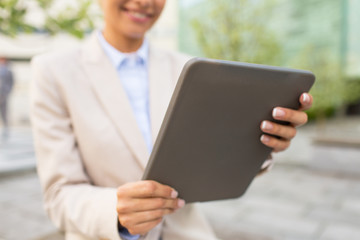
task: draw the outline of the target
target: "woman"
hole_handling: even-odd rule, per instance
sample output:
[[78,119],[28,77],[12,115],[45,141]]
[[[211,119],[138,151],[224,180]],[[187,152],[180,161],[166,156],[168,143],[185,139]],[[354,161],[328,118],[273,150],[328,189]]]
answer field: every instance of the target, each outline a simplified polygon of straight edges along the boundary
[[[185,205],[184,201],[178,198],[176,190],[153,181],[140,181],[144,168],[164,115],[179,73],[188,58],[179,54],[160,50],[148,45],[144,35],[157,20],[165,4],[165,0],[102,0],[101,5],[104,12],[105,24],[103,31],[94,33],[90,40],[80,48],[66,52],[46,54],[33,59],[34,80],[32,86],[32,118],[38,163],[38,171],[44,194],[45,208],[55,225],[66,232],[66,239],[157,239],[161,236],[163,240],[172,239],[217,239],[202,215],[194,204]],[[308,118],[304,112],[276,107],[274,118],[291,122],[293,126],[281,126],[267,121],[262,124],[263,132],[280,136],[280,140],[264,134],[261,142],[277,151],[281,151],[287,148],[296,131],[294,126],[305,124]],[[303,109],[310,107],[312,100],[310,95],[304,93],[300,100]]]

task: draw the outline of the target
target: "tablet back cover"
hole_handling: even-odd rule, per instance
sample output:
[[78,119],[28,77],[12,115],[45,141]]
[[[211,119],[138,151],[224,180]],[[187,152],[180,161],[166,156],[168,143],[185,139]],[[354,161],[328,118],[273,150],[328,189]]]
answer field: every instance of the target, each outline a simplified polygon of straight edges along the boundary
[[191,60],[185,65],[174,92],[148,163],[143,176],[143,180],[154,180],[172,187],[179,192],[179,197],[184,199],[187,203],[201,201],[208,201],[240,197],[246,190],[271,152],[271,150],[260,142],[261,131],[260,126],[262,120],[273,120],[271,115],[273,107],[280,106],[295,109],[299,108],[299,97],[304,92],[308,92],[314,81],[315,77],[311,72],[252,64],[195,58]]

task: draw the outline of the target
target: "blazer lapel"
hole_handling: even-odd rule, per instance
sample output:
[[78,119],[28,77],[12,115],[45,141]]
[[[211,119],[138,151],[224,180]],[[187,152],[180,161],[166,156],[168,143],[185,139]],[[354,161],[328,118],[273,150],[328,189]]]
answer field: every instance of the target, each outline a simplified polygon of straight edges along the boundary
[[96,33],[94,33],[84,47],[82,60],[83,66],[92,85],[95,93],[109,117],[117,128],[142,169],[144,169],[147,163],[149,156],[144,138],[138,126],[126,93],[121,84],[116,71],[108,58],[104,52],[97,38]]
[[150,92],[149,96],[150,100],[150,113],[152,132],[152,136],[153,142],[155,142],[168,106],[169,102],[171,98],[174,87],[175,82],[173,82],[175,76],[172,70],[171,64],[167,56],[162,52],[150,47],[149,58],[149,80]]

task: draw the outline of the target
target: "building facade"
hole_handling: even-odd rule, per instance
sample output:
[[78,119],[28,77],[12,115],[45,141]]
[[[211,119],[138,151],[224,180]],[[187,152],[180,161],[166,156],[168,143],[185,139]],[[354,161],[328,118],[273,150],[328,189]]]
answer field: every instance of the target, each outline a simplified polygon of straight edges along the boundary
[[[275,0],[268,23],[268,28],[275,32],[283,48],[284,55],[283,60],[284,64],[299,53],[306,47],[311,47],[316,50],[323,50],[328,52],[341,65],[348,76],[360,77],[360,5],[360,1],[356,0]],[[202,55],[200,48],[197,44],[192,22],[196,18],[202,21],[212,21],[208,11],[211,7],[212,1],[199,0],[191,2],[184,0],[179,2],[179,50],[195,55]]]

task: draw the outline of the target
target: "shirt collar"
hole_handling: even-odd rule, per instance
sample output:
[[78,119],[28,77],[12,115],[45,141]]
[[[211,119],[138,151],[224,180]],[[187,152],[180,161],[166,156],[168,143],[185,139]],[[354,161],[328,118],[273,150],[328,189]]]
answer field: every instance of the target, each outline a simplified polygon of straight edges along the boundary
[[147,39],[144,39],[143,43],[139,49],[135,52],[131,53],[124,53],[118,50],[108,43],[104,37],[101,31],[98,31],[98,34],[97,34],[100,44],[113,65],[117,68],[123,63],[125,59],[134,55],[138,57],[140,61],[139,61],[135,64],[142,64],[146,66],[147,65],[148,57],[148,43]]

